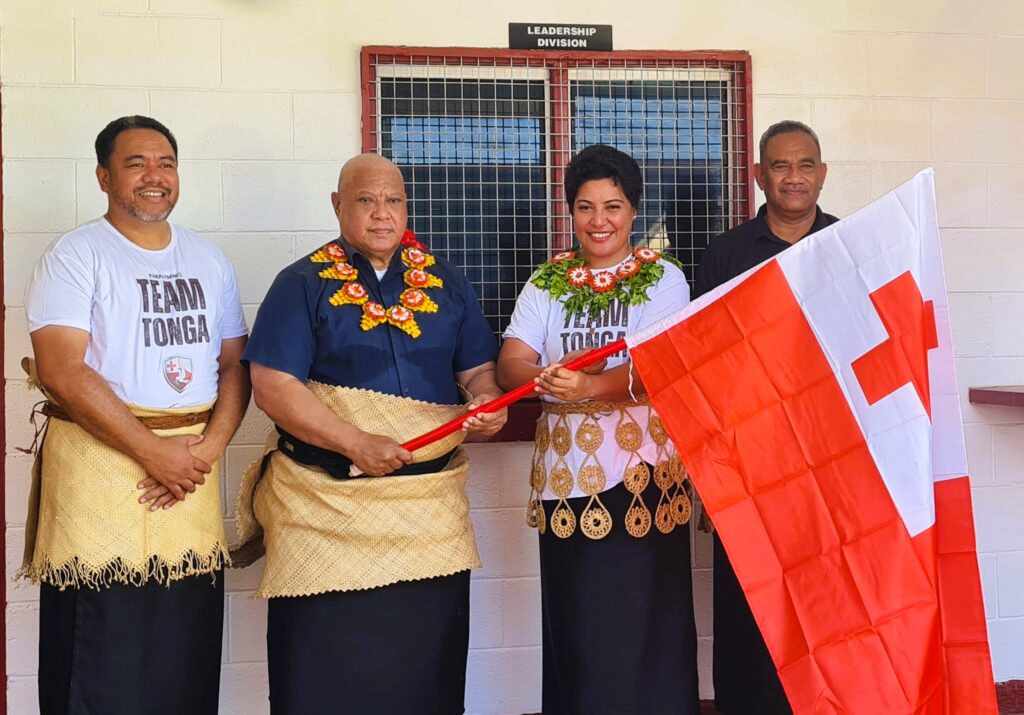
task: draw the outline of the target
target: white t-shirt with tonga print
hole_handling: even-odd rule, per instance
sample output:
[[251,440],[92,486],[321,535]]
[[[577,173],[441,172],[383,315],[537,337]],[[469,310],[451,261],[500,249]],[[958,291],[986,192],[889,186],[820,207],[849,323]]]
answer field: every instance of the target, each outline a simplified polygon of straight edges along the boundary
[[29,332],[51,325],[76,328],[90,333],[85,362],[102,376],[120,400],[149,408],[185,407],[213,401],[217,396],[218,364],[222,341],[248,334],[232,265],[219,248],[190,230],[171,224],[171,240],[163,250],[145,250],[125,238],[104,218],[79,227],[55,240],[37,262],[26,290],[25,302]]
[[[502,337],[519,339],[540,355],[539,364],[543,367],[558,361],[567,353],[579,349],[601,347],[656,323],[681,310],[689,303],[689,288],[682,270],[662,259],[663,277],[647,291],[650,300],[640,305],[626,306],[614,301],[604,313],[592,320],[585,316],[567,316],[563,302],[555,300],[546,292],[528,282],[520,293],[510,323]],[[606,479],[605,492],[621,482],[631,456],[617,447],[615,436],[619,416],[611,415],[597,420],[606,435],[595,455],[604,469]],[[564,458],[565,465],[577,476],[586,455],[574,447]],[[650,406],[635,406],[627,410],[646,435]],[[657,461],[657,446],[646,437],[639,453],[649,464]],[[606,370],[619,366],[629,359],[624,349],[608,358]],[[568,426],[573,435],[584,419],[584,415],[567,415]],[[546,470],[549,475],[556,459],[553,449],[548,449],[546,457]],[[570,497],[585,496],[577,482]],[[550,481],[545,488],[544,499],[557,499],[550,491]],[[557,417],[548,414],[549,428],[554,428]],[[559,402],[554,398],[543,395],[542,399]],[[615,272],[617,264],[604,270]],[[675,452],[668,442],[669,455]]]

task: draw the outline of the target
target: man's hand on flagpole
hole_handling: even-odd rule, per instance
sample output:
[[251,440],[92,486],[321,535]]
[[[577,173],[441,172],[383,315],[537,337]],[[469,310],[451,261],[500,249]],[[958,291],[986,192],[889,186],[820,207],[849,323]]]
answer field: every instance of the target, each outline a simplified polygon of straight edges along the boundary
[[[493,436],[503,427],[507,419],[507,407],[494,412],[482,412],[465,420],[462,429],[471,434],[475,434],[485,438]],[[470,410],[493,400],[500,396],[500,393],[483,393],[475,397],[466,407]]]
[[383,476],[411,462],[413,458],[412,453],[407,450],[394,440],[381,435],[364,433],[346,453],[359,473],[371,476]]
[[[456,380],[474,397],[467,407],[470,411],[499,397],[502,393],[495,379],[495,363],[491,361],[470,369],[456,373]],[[483,412],[465,419],[460,427],[467,432],[467,441],[483,441],[494,435],[504,426],[507,419],[507,406],[492,412]]]
[[[535,378],[540,368],[535,364],[539,356],[520,341],[509,337],[503,348],[503,356],[508,349],[516,350],[520,355],[502,361],[504,369],[504,380],[514,384],[514,374],[526,372],[525,381],[489,403],[492,412],[499,414],[504,412],[507,406],[539,391]],[[630,364],[626,363],[591,378],[602,383],[604,388],[598,395],[601,399],[622,401],[629,391]],[[461,383],[471,392],[476,392],[484,396],[499,391],[495,379],[495,364],[491,362],[455,375],[459,381],[469,380],[469,384]],[[452,434],[462,428],[469,417],[463,416],[407,441],[402,445],[407,449],[414,451]],[[571,364],[574,370],[586,367],[626,348],[625,340],[620,339],[574,359]]]

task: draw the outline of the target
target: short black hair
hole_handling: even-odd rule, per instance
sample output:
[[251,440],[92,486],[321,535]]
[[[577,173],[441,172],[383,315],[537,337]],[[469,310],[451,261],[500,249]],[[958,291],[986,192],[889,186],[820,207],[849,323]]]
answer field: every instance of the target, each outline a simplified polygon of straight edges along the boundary
[[97,136],[95,142],[95,148],[98,165],[106,167],[113,152],[116,138],[122,132],[131,129],[150,129],[161,133],[169,142],[177,159],[178,153],[178,147],[175,137],[167,127],[158,121],[149,117],[140,115],[122,116],[110,122]]
[[821,146],[818,137],[812,128],[802,122],[795,120],[783,120],[772,125],[762,134],[759,144],[759,160],[765,155],[768,143],[773,138],[778,135],[788,133],[799,132],[809,135],[813,140],[821,158]]
[[571,210],[580,187],[587,181],[605,179],[611,179],[618,186],[634,208],[638,207],[643,188],[643,174],[637,162],[629,155],[613,147],[601,144],[585,147],[569,163],[565,172],[564,182],[565,198]]

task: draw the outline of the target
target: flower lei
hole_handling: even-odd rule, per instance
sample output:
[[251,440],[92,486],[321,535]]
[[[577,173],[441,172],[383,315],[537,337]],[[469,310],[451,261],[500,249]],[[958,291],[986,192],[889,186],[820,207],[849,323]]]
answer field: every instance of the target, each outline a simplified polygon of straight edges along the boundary
[[329,303],[335,306],[352,305],[361,306],[363,313],[360,324],[362,330],[368,331],[380,325],[388,323],[400,329],[414,339],[419,337],[422,331],[415,319],[414,312],[438,313],[438,304],[426,294],[425,289],[443,286],[443,280],[424,270],[437,262],[427,251],[427,247],[416,240],[412,230],[406,230],[402,240],[401,260],[408,267],[403,276],[407,289],[400,294],[398,303],[389,307],[369,300],[369,294],[365,287],[358,279],[359,271],[349,263],[347,255],[342,247],[333,241],[310,255],[311,262],[332,264],[318,272],[321,278],[340,280],[345,284],[329,298]]
[[612,301],[617,301],[624,305],[638,305],[649,301],[647,290],[659,281],[665,270],[657,261],[662,258],[679,267],[675,258],[646,247],[639,247],[613,271],[591,269],[585,260],[572,250],[559,253],[538,268],[530,280],[533,284],[549,293],[554,299],[562,299],[568,315],[587,315],[595,317],[608,308]]

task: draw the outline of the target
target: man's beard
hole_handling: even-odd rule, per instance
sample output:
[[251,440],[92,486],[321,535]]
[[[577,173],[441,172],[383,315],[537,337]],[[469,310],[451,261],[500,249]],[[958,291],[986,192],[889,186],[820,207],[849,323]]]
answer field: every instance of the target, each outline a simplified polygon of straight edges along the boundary
[[147,213],[137,206],[133,206],[127,207],[133,216],[141,221],[149,223],[156,223],[164,221],[169,215],[173,209],[173,204],[165,210],[157,214]]
[[176,204],[172,199],[168,198],[168,205],[166,209],[157,213],[148,212],[134,202],[126,202],[119,196],[115,196],[115,203],[124,210],[135,218],[146,223],[158,223],[166,220]]

